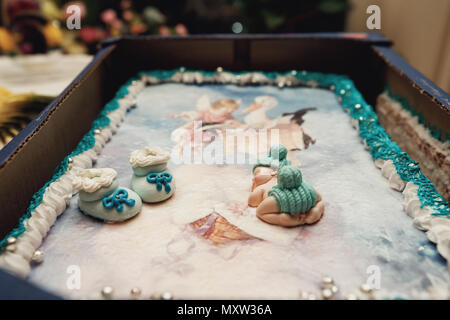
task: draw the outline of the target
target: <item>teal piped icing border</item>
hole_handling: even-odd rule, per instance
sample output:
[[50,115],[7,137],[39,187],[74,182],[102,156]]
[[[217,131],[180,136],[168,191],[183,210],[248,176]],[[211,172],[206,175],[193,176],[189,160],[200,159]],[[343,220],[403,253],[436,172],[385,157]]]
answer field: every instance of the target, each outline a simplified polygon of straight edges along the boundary
[[417,117],[420,124],[426,128],[432,137],[439,141],[445,142],[450,141],[450,134],[443,135],[443,132],[433,125],[430,125],[426,120],[423,114],[416,111],[410,104],[407,98],[400,96],[394,94],[391,89],[389,85],[386,85],[385,90],[386,94],[393,100],[397,102],[407,111],[413,116]]
[[[361,94],[356,88],[353,82],[347,76],[303,71],[293,71],[285,73],[269,72],[260,72],[273,81],[279,76],[292,76],[305,85],[316,86],[329,89],[335,93],[344,110],[348,111],[351,117],[358,121],[360,137],[365,141],[374,160],[379,159],[392,160],[401,179],[418,185],[418,196],[421,202],[421,207],[428,206],[433,209],[432,215],[450,217],[450,209],[448,204],[436,190],[433,185],[422,173],[418,164],[411,159],[396,143],[391,140],[387,132],[381,127],[378,118],[371,105],[367,104]],[[151,76],[163,81],[169,80],[179,69],[173,70],[159,70],[140,72],[137,77],[131,79],[118,90],[114,98],[108,102],[92,125],[90,130],[82,139],[78,145],[56,168],[52,177],[39,191],[35,193],[25,214],[20,218],[18,226],[11,231],[0,243],[0,247],[4,249],[8,237],[18,237],[25,232],[24,222],[30,217],[32,212],[42,201],[44,193],[49,184],[61,177],[67,170],[69,158],[80,154],[92,148],[95,143],[94,130],[108,126],[110,121],[107,114],[119,108],[118,100],[128,94],[128,86],[135,80],[139,79],[143,76]],[[198,72],[205,76],[211,77],[217,73],[213,71],[207,71],[185,70],[185,72]],[[233,75],[243,75],[253,71],[232,72]]]

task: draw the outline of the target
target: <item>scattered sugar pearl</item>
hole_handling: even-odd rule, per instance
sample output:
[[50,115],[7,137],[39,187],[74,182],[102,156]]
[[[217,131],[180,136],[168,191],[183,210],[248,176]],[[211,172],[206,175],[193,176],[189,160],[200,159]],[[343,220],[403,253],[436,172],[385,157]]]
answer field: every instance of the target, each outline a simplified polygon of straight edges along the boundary
[[327,289],[323,289],[321,292],[323,298],[328,300],[333,298],[334,296],[334,295],[331,289],[325,288]]
[[372,289],[371,286],[365,283],[363,284],[362,284],[360,288],[361,292],[366,293],[364,294],[368,294],[372,293]]
[[173,296],[170,292],[166,292],[161,295],[161,300],[173,300]]
[[104,298],[111,298],[113,296],[114,290],[111,286],[106,286],[102,289],[101,293]]
[[311,293],[311,294],[308,295],[308,300],[316,300],[316,296],[315,295]]
[[307,300],[309,296],[309,293],[305,291],[302,291],[300,294],[300,299],[303,300]]
[[322,280],[322,285],[325,286],[330,286],[334,284],[334,280],[331,277],[327,276],[325,277],[323,277]]
[[131,289],[130,293],[131,297],[136,299],[140,297],[142,293],[142,290],[140,288],[136,287],[135,287]]
[[347,300],[358,300],[358,296],[356,294],[350,293],[352,294],[348,294],[345,298]]
[[10,237],[7,239],[7,243],[8,245],[12,245],[16,244],[17,240],[15,237]]
[[161,294],[157,292],[156,292],[152,294],[150,298],[151,299],[153,300],[157,300],[161,299]]
[[31,258],[31,261],[35,263],[42,263],[44,259],[44,252],[40,250],[36,250],[33,254]]

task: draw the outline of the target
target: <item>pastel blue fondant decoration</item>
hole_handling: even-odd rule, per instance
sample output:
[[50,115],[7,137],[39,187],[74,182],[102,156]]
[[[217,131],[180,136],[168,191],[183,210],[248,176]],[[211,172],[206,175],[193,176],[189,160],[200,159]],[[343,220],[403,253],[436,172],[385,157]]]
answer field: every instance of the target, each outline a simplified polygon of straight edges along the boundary
[[165,171],[167,168],[167,163],[160,163],[162,164],[151,165],[144,167],[133,167],[133,171],[135,175],[140,176],[145,176],[149,172],[157,173]]
[[129,189],[121,187],[112,194],[96,201],[84,201],[79,197],[78,203],[80,210],[87,215],[88,215],[106,222],[121,222],[134,217],[140,212],[142,206],[142,202],[138,194]]
[[253,172],[258,167],[271,167],[277,169],[284,167],[282,166],[290,165],[290,162],[286,159],[288,151],[283,145],[279,144],[271,146],[268,156],[266,157],[259,158],[253,168]]
[[128,206],[132,207],[136,204],[134,199],[128,199],[128,192],[124,189],[119,189],[112,195],[108,197],[106,197],[102,199],[103,206],[107,209],[111,209],[115,208],[118,212],[122,212],[124,207],[124,204]]
[[90,193],[83,190],[79,190],[79,196],[82,200],[87,202],[100,200],[101,199],[113,193],[119,186],[118,180],[116,178],[109,187],[102,187],[98,190],[94,192]]
[[167,172],[161,173],[150,173],[145,176],[141,176],[133,175],[131,182],[132,189],[140,196],[143,202],[150,203],[155,203],[167,200],[172,196],[175,191],[175,183],[173,178],[171,174]]
[[146,178],[149,183],[153,183],[156,184],[156,189],[161,192],[163,184],[166,193],[170,193],[171,189],[170,183],[172,180],[172,176],[169,172],[164,172],[159,174],[157,173],[151,173],[146,176]]

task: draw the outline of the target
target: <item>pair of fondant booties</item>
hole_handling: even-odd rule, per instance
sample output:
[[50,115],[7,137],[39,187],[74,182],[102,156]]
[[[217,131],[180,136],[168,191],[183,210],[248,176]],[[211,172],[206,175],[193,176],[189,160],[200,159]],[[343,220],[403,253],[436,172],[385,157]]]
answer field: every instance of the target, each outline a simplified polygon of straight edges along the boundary
[[137,215],[140,211],[142,206],[142,202],[153,203],[164,201],[172,196],[175,190],[175,185],[172,175],[167,171],[167,163],[170,158],[169,153],[157,147],[152,148],[148,147],[141,150],[134,151],[129,158],[134,172],[132,179],[131,186],[132,190],[124,187],[120,187],[117,178],[117,173],[114,169],[106,168],[81,170],[74,179],[73,184],[74,188],[79,191],[79,197],[78,202],[80,210],[86,214],[99,219],[109,222],[119,222],[127,220]]

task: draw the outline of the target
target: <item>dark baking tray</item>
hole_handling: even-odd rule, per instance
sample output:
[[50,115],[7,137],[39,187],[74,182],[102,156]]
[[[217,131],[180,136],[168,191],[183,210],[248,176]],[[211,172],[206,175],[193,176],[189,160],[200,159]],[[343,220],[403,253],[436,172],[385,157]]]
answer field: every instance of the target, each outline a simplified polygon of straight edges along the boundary
[[[119,86],[139,71],[155,69],[174,69],[182,66],[191,69],[214,70],[219,66],[232,71],[249,70],[274,71],[305,70],[349,75],[369,103],[375,105],[376,98],[388,84],[394,94],[407,97],[412,107],[423,113],[429,122],[445,133],[450,133],[450,111],[449,96],[407,63],[390,48],[392,43],[381,35],[374,33],[321,33],[315,34],[259,35],[203,35],[182,37],[138,36],[111,38],[102,43],[92,62],[81,72],[69,86],[0,152],[0,238],[4,237],[16,224],[25,211],[33,194],[49,179],[57,165],[77,144],[90,127],[92,122],[108,100],[112,98]],[[0,297],[6,297],[11,294],[10,287],[0,286]],[[23,297],[30,297],[28,289],[24,289]],[[15,291],[14,297],[19,297]]]

